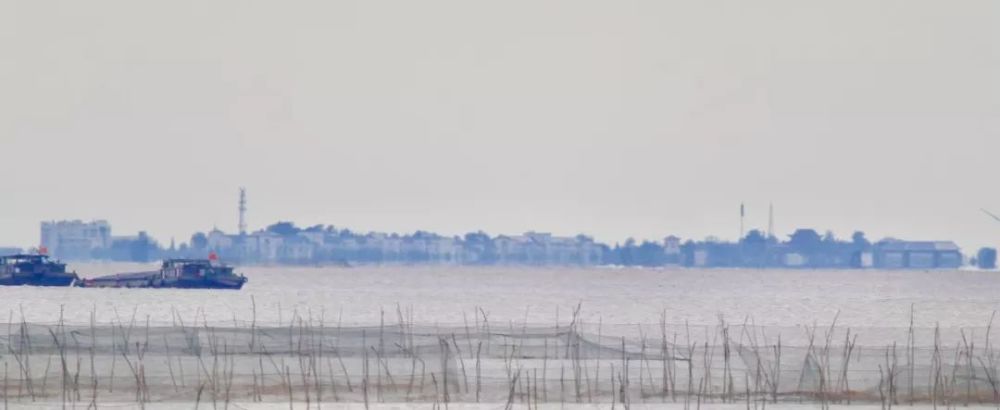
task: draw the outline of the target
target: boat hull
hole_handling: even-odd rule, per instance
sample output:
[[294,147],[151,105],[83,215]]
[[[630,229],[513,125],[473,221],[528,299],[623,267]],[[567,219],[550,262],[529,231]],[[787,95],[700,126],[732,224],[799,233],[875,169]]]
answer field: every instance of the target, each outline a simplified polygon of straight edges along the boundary
[[33,286],[54,287],[71,286],[76,279],[76,276],[53,276],[31,277],[6,277],[0,278],[0,286]]
[[92,288],[144,288],[165,289],[169,288],[178,289],[221,289],[240,290],[246,282],[244,277],[201,279],[185,279],[163,278],[159,272],[141,273],[113,275],[91,279],[85,279],[77,282],[77,287]]

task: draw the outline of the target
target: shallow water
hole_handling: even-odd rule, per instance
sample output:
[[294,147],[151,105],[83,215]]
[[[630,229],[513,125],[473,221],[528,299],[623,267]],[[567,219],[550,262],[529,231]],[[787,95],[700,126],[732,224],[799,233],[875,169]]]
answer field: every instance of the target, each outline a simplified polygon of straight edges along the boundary
[[[860,328],[907,327],[912,306],[916,327],[984,327],[994,311],[1000,308],[1000,273],[973,271],[828,271],[476,267],[386,266],[378,267],[249,267],[237,269],[251,279],[242,291],[149,289],[109,289],[0,287],[0,311],[19,321],[22,310],[26,321],[56,322],[62,309],[66,322],[87,324],[92,310],[100,321],[131,318],[133,311],[141,322],[148,316],[152,323],[171,322],[174,312],[189,322],[196,317],[214,322],[251,319],[254,301],[258,323],[276,323],[289,320],[292,314],[324,316],[329,323],[341,316],[344,324],[377,324],[384,308],[387,322],[396,320],[396,305],[413,310],[413,318],[420,323],[461,324],[466,318],[472,322],[475,309],[481,308],[493,322],[554,323],[557,314],[564,323],[577,303],[582,305],[581,317],[589,322],[614,324],[657,323],[665,311],[667,323],[718,324],[720,314],[732,323],[747,320],[767,326],[828,325],[836,316],[838,325]],[[151,265],[122,264],[72,264],[82,277],[145,269]]]
[[[0,287],[0,312],[8,310],[8,320],[36,322],[55,323],[61,315],[68,323],[87,324],[93,311],[99,323],[136,320],[140,327],[148,316],[151,324],[168,323],[181,317],[189,327],[196,320],[224,325],[253,318],[255,304],[257,325],[289,323],[294,314],[331,324],[342,320],[345,325],[377,325],[383,318],[390,325],[396,321],[396,306],[412,311],[412,320],[424,326],[418,333],[425,339],[432,334],[449,334],[462,334],[465,320],[478,322],[485,314],[493,326],[485,334],[503,339],[509,324],[510,334],[530,334],[534,338],[549,331],[554,345],[571,339],[551,330],[558,314],[560,326],[568,326],[573,308],[582,304],[580,319],[592,327],[575,326],[590,347],[596,341],[612,352],[619,342],[643,353],[649,337],[658,340],[660,315],[669,324],[691,323],[695,339],[704,336],[703,354],[718,343],[720,314],[730,323],[752,322],[765,327],[760,334],[765,345],[776,341],[769,335],[780,334],[785,359],[777,378],[781,385],[803,391],[802,377],[811,362],[805,358],[810,343],[804,325],[829,326],[836,317],[833,357],[841,357],[835,348],[848,339],[845,327],[863,335],[851,362],[850,386],[870,394],[879,382],[877,366],[888,359],[889,346],[908,346],[911,308],[915,327],[915,370],[919,375],[932,374],[930,348],[919,348],[935,341],[932,327],[940,323],[945,358],[962,356],[955,351],[966,335],[981,347],[986,325],[1000,301],[995,295],[1000,273],[963,271],[912,272],[886,271],[845,271],[514,268],[426,267],[385,266],[352,268],[332,267],[319,268],[251,267],[241,269],[251,280],[242,291],[149,289],[105,289]],[[499,358],[506,358],[506,345],[497,339],[504,355],[487,355],[484,365],[491,398],[502,397],[507,390]],[[116,264],[76,265],[81,276],[147,269],[151,266]],[[174,380],[172,370],[164,371],[154,353],[145,366],[159,393]],[[687,327],[676,326],[663,333],[688,344]],[[280,396],[270,396],[268,405],[239,405],[248,408],[286,408]],[[818,404],[780,403],[772,407],[792,409],[819,408]],[[754,345],[744,332],[733,330],[736,345]],[[716,359],[690,360],[706,368],[723,369]],[[682,404],[636,404],[636,408],[682,408]],[[535,327],[531,332],[514,332],[514,323],[526,322]],[[455,408],[501,408],[504,402],[477,406],[456,404]],[[418,407],[410,404],[381,404],[378,408],[430,407],[431,402]],[[397,365],[417,363],[408,359],[392,364],[394,374],[407,374]],[[358,357],[347,357],[348,368],[362,369]],[[109,374],[107,356],[102,356],[100,375]],[[42,354],[31,362],[49,371]],[[337,346],[347,346],[337,326]],[[517,364],[537,368],[529,357]],[[747,364],[768,358],[755,354]],[[722,408],[719,403],[702,403],[707,408]],[[994,357],[989,348],[977,356]],[[194,395],[175,397],[180,404]],[[41,333],[41,341],[58,333]],[[545,341],[543,357],[548,357],[549,344]],[[609,408],[598,406],[573,406],[568,408]],[[743,402],[726,408],[746,408]],[[822,328],[817,334],[821,341],[826,333]],[[752,366],[736,367],[738,374]],[[743,348],[738,362],[746,361]],[[239,373],[246,379],[249,367]],[[105,395],[105,401],[122,399]]]
[[[367,406],[362,403],[322,403],[322,409],[359,410],[363,409],[382,410],[437,409],[445,407],[440,403],[373,403]],[[117,409],[138,409],[153,410],[183,408],[195,408],[195,403],[172,403],[147,403],[142,406],[132,403],[105,403],[101,406]],[[552,404],[538,403],[537,408],[541,410],[603,410],[612,408],[610,403],[580,404],[571,403],[565,404]],[[231,408],[254,410],[282,410],[290,408],[288,403],[256,403],[236,402],[230,404]],[[772,408],[787,410],[811,410],[824,408],[821,404],[795,403],[769,403],[764,406],[760,404],[753,408],[763,409]],[[458,410],[496,410],[505,408],[506,403],[450,403],[448,408]],[[687,407],[682,403],[632,403],[630,409],[655,409],[682,410],[695,407],[694,402]],[[705,409],[732,410],[744,410],[748,408],[746,403],[701,403],[699,407]],[[825,408],[831,409],[858,410],[875,410],[884,408],[876,404],[863,404],[841,405],[833,404]],[[63,409],[62,403],[32,403],[29,408],[46,409]],[[926,410],[939,408],[933,405],[905,405],[903,408],[917,410]],[[965,409],[995,409],[995,406],[984,406],[970,405]],[[525,404],[517,403],[512,407],[516,409],[527,408]],[[201,403],[201,408],[212,408],[211,403]],[[305,403],[298,403],[292,408],[306,408]],[[615,408],[623,408],[620,404]]]

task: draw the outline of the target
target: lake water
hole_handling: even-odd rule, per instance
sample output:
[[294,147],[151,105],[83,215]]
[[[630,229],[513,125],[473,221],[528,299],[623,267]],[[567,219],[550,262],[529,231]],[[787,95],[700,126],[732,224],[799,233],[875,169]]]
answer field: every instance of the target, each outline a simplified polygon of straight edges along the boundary
[[[495,322],[554,323],[557,315],[566,322],[576,304],[582,304],[581,317],[589,322],[615,324],[658,323],[664,311],[668,323],[717,324],[721,314],[731,322],[751,321],[767,326],[828,325],[836,316],[838,325],[860,328],[907,327],[912,306],[916,327],[984,327],[994,311],[1000,308],[1000,273],[976,271],[835,271],[563,268],[384,266],[380,267],[247,267],[237,269],[251,279],[242,291],[197,290],[0,287],[0,312],[30,321],[55,323],[62,307],[66,322],[87,324],[91,311],[96,311],[98,322],[135,316],[156,323],[170,322],[174,312],[190,321],[196,316],[214,323],[250,319],[254,300],[260,324],[287,321],[294,312],[334,321],[342,315],[344,324],[377,324],[383,308],[389,322],[395,319],[396,305],[413,310],[413,318],[420,323],[460,324],[480,308]],[[71,264],[82,277],[147,269],[155,265],[117,264]]]
[[[474,343],[455,340],[468,320],[479,334],[481,316],[488,316],[493,327],[484,332],[495,345],[487,344],[482,365],[490,405],[460,405],[455,408],[500,408],[508,390],[504,365],[518,347],[517,369],[547,369],[550,348],[572,339],[540,329],[559,322],[564,331],[576,306],[581,305],[579,320],[592,327],[576,327],[588,347],[582,380],[602,381],[613,385],[595,384],[596,401],[609,404],[614,381],[595,373],[617,361],[617,345],[635,355],[655,354],[662,314],[675,342],[688,347],[687,322],[706,342],[699,354],[690,350],[691,381],[705,377],[710,367],[717,378],[730,365],[711,353],[718,345],[720,316],[730,323],[753,322],[769,334],[731,331],[741,349],[734,367],[749,380],[749,369],[770,369],[771,363],[782,363],[773,380],[781,380],[784,391],[816,391],[803,375],[818,373],[806,358],[809,350],[806,327],[815,324],[822,330],[836,319],[835,358],[848,328],[863,335],[851,359],[850,386],[866,394],[870,405],[880,379],[877,370],[896,345],[905,350],[911,311],[916,329],[914,340],[918,393],[933,372],[929,343],[933,343],[933,326],[940,325],[945,358],[960,357],[956,350],[965,333],[977,344],[976,357],[993,357],[992,350],[983,350],[984,329],[1000,302],[995,290],[1000,282],[1000,273],[975,271],[830,271],[742,270],[384,266],[376,267],[247,267],[238,269],[251,280],[242,291],[197,290],[0,287],[0,311],[13,320],[54,324],[61,315],[67,323],[87,324],[93,311],[100,325],[120,320],[128,325],[134,315],[141,329],[147,317],[151,324],[171,323],[178,316],[189,326],[197,320],[225,326],[236,321],[250,321],[256,304],[257,325],[288,324],[293,315],[347,325],[374,325],[395,322],[397,305],[424,330],[417,330],[421,354],[431,363],[446,362],[433,357],[442,334],[450,333],[456,352],[463,345],[470,361]],[[171,360],[168,348],[158,350],[156,336],[144,366],[154,386],[154,401],[183,402],[195,396],[192,389],[177,391],[171,362],[189,378],[209,372],[189,351]],[[237,365],[243,401],[249,386],[256,386],[256,374],[265,374],[262,355],[221,356]],[[363,346],[352,353],[350,339],[336,328],[335,344],[345,348],[344,373],[359,378],[370,349]],[[75,264],[81,277],[156,268],[152,265],[119,264]],[[39,330],[34,341],[33,372],[49,374],[53,355],[39,343],[57,336]],[[781,337],[783,362],[751,349],[759,334],[765,346],[774,342],[775,329]],[[417,361],[403,356],[384,362],[387,374],[413,374]],[[660,374],[656,367],[668,363],[655,358],[628,368],[632,376]],[[267,352],[281,352],[286,331],[265,331],[260,343],[270,343]],[[98,356],[96,375],[114,375],[116,354]],[[266,404],[247,404],[247,408],[274,408],[284,401],[281,390],[268,396]],[[506,336],[530,334],[513,326],[526,322],[531,336],[505,344]],[[195,344],[211,347],[213,331],[205,330]],[[305,369],[301,355],[275,359]],[[363,343],[373,343],[381,328],[360,336]],[[421,405],[382,403],[378,408],[413,408]],[[112,396],[109,389],[102,400],[128,402],[127,396]],[[818,407],[787,402],[776,407],[792,409]],[[642,397],[642,378],[631,390],[634,397]],[[637,408],[663,408],[664,404],[637,404]],[[129,374],[119,373],[118,382],[127,385]],[[563,379],[548,375],[553,389]],[[460,370],[441,371],[457,380]],[[326,373],[331,386],[335,369],[331,366]],[[959,399],[966,389],[949,391]],[[307,393],[301,390],[293,395],[300,401]],[[357,393],[343,401],[360,402]],[[289,327],[288,340],[294,340],[293,327]],[[990,390],[981,382],[976,392]],[[19,347],[17,336],[6,340]],[[551,367],[563,357],[555,353]],[[721,408],[713,400],[705,408]],[[473,401],[468,393],[457,400]],[[602,407],[579,404],[570,408]],[[758,360],[766,366],[750,366]],[[341,408],[360,408],[359,403]],[[683,408],[678,403],[664,408]]]

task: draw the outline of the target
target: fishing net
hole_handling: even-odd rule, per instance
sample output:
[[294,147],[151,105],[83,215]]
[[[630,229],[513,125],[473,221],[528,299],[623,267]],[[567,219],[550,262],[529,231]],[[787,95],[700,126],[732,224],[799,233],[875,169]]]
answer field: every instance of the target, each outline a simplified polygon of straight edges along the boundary
[[406,321],[378,326],[337,326],[299,319],[288,324],[266,326],[248,323],[154,326],[134,322],[84,326],[53,324],[11,323],[0,337],[0,361],[3,367],[2,394],[6,402],[54,401],[75,402],[307,401],[340,402],[557,402],[576,403],[709,401],[714,402],[779,401],[991,403],[998,400],[996,374],[1000,363],[986,329],[961,329],[766,327],[746,325],[689,326],[673,324],[623,325],[572,323],[554,326],[477,321],[470,325],[428,326]]

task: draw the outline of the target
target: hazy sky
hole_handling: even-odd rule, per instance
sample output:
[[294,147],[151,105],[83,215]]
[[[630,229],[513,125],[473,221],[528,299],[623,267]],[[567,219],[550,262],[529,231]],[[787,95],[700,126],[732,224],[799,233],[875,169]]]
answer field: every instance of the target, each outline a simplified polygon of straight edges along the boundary
[[41,220],[102,218],[111,221],[115,235],[146,230],[163,242],[186,241],[195,230],[237,229],[237,187],[249,190],[249,223],[252,230],[277,220],[330,224],[357,230],[518,233],[531,229],[562,234],[586,233],[608,242],[666,236],[736,238],[739,202],[747,202],[747,227],[767,225],[767,203],[774,201],[778,234],[803,226],[847,236],[862,228],[873,238],[954,239],[967,248],[1000,244],[1000,224],[986,218],[978,208],[1000,209],[1000,10],[998,0],[676,1],[505,0],[85,1],[0,0],[0,245],[35,245]]

